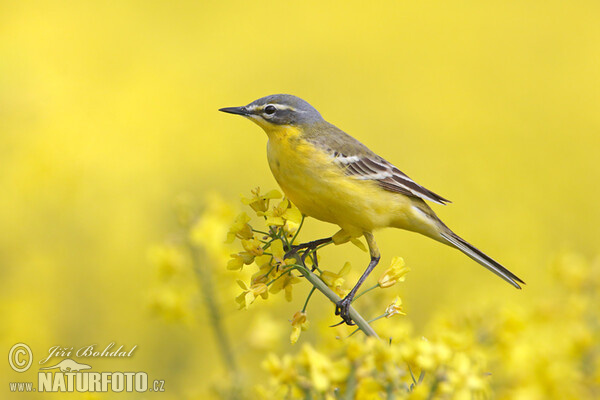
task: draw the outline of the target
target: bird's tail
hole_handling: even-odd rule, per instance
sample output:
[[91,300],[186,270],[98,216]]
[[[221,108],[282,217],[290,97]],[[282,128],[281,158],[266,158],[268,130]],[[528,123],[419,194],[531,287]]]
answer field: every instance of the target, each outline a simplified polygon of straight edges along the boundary
[[439,234],[450,244],[450,245],[458,249],[468,256],[494,273],[515,287],[521,289],[519,283],[524,284],[526,283],[500,264],[469,243],[457,235],[447,228]]

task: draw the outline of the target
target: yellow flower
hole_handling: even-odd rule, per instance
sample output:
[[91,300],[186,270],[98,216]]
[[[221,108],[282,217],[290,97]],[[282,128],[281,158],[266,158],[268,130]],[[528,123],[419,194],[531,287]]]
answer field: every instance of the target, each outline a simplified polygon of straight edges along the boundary
[[293,258],[285,258],[286,253],[283,247],[283,241],[277,240],[272,242],[270,246],[267,250],[267,252],[271,253],[273,257],[274,263],[285,266],[286,265],[290,265],[294,264],[296,260]]
[[254,260],[254,256],[247,252],[242,252],[235,254],[231,254],[231,258],[227,264],[227,269],[232,270],[237,270],[242,269],[243,265],[247,265],[251,264]]
[[272,242],[270,246],[267,250],[269,252],[273,255],[273,258],[276,263],[280,264],[284,263],[285,252],[283,248],[283,243],[279,240],[274,240],[276,241]]
[[384,388],[380,382],[371,376],[361,379],[358,385],[356,396],[356,399],[361,400],[377,400],[382,398],[382,393],[384,390]]
[[253,263],[256,257],[262,256],[264,251],[262,245],[260,241],[256,239],[250,239],[248,240],[241,240],[242,245],[245,251],[235,254],[231,254],[231,258],[227,264],[227,269],[232,270],[236,270],[240,269],[245,265],[249,265]]
[[272,256],[271,256],[267,254],[263,254],[263,255],[255,257],[255,262],[259,269],[270,268],[272,264]]
[[318,351],[308,344],[305,344],[297,358],[297,362],[307,371],[309,380],[305,382],[318,392],[325,392],[330,386],[331,382],[332,362],[328,355]]
[[479,366],[474,363],[465,353],[456,353],[450,362],[445,381],[441,382],[439,390],[443,393],[453,394],[457,398],[473,398],[475,394],[485,394],[486,388],[485,382],[481,374]]
[[290,340],[292,344],[296,343],[299,337],[302,330],[308,329],[309,323],[307,319],[307,314],[301,311],[297,311],[294,315],[291,321],[292,327],[292,332],[290,336]]
[[450,349],[446,344],[439,342],[431,342],[424,338],[415,343],[415,348],[414,361],[417,366],[425,370],[432,371],[439,366],[444,364],[453,355]]
[[336,246],[347,242],[351,240],[350,239],[354,237],[352,234],[343,229],[342,229],[332,236],[332,240]]
[[276,355],[271,352],[262,363],[262,367],[272,375],[278,383],[278,385],[289,385],[295,383],[297,379],[297,373],[292,356],[286,353],[281,359]]
[[354,337],[350,337],[348,341],[346,347],[346,355],[349,360],[353,362],[357,361],[361,357],[363,356],[365,347],[363,342],[361,341],[354,340]]
[[349,232],[343,229],[342,229],[332,236],[332,240],[335,245],[340,245],[345,243],[349,241],[364,252],[367,252],[367,249],[363,243],[356,236],[356,232]]
[[247,309],[249,305],[253,303],[258,296],[260,296],[265,300],[268,296],[267,285],[263,283],[252,284],[249,288],[243,281],[239,280],[237,282],[243,291],[236,299],[240,309]]
[[268,283],[269,279],[268,278],[267,272],[269,272],[270,268],[263,268],[265,269],[261,269],[252,275],[251,280],[251,284],[262,283]]
[[275,294],[282,290],[285,290],[285,298],[289,303],[292,299],[292,285],[301,282],[301,279],[292,274],[289,270],[283,270],[282,273],[277,276],[275,281],[271,284],[269,291],[273,294]]
[[282,197],[281,193],[276,190],[272,190],[264,195],[260,195],[260,188],[258,187],[250,191],[254,195],[250,198],[242,198],[242,203],[250,206],[256,213],[268,211],[269,207],[270,199],[277,199]]
[[242,246],[247,252],[255,257],[260,256],[262,255],[264,251],[262,247],[262,243],[257,239],[250,239],[246,240],[242,240],[241,242]]
[[162,280],[166,280],[183,271],[185,266],[188,261],[184,253],[178,248],[172,245],[163,245],[161,246],[157,246],[151,249],[149,255],[154,264],[157,265],[159,275]]
[[[295,263],[295,259],[285,259],[285,253],[282,242],[279,240],[275,240],[267,250],[273,255],[273,260],[277,266],[270,275],[273,279],[277,279],[270,285],[270,292],[275,294],[284,289],[285,291],[285,297],[287,301],[292,301],[292,285],[301,282],[301,279],[292,274],[287,266]],[[266,273],[271,267],[271,263],[260,268]]]
[[250,218],[245,212],[238,215],[229,229],[227,236],[226,243],[232,243],[236,238],[247,240],[252,239],[254,235],[251,227],[248,223],[250,220]]
[[284,226],[288,220],[294,223],[299,224],[302,219],[302,213],[287,199],[285,199],[272,209],[272,210],[264,212],[262,215],[266,216],[266,224],[273,226]]
[[382,288],[387,288],[392,286],[396,283],[405,281],[405,275],[411,270],[406,267],[403,258],[399,257],[394,257],[392,260],[391,266],[382,274],[378,281],[379,286]]
[[252,275],[252,281],[251,279],[252,284],[257,283],[261,282],[266,284],[269,279],[268,275],[272,270],[272,257],[269,255],[262,255],[254,259],[255,263],[259,268],[257,272]]
[[283,225],[285,235],[289,238],[294,236],[298,230],[300,226],[300,222],[295,222],[291,220],[287,220],[284,226]]
[[189,240],[196,246],[200,246],[205,249],[210,256],[216,260],[225,259],[229,251],[223,244],[223,239],[226,235],[230,224],[235,214],[233,206],[222,200],[220,196],[216,195],[208,195],[206,201],[206,207],[189,229]]
[[398,295],[394,300],[387,308],[385,313],[385,317],[388,318],[393,317],[391,316],[399,314],[402,315],[406,315],[402,310],[402,301],[401,299]]
[[337,273],[325,270],[320,274],[321,279],[335,292],[338,296],[343,297],[347,294],[347,290],[341,288],[346,280],[343,277],[347,275],[351,268],[351,264],[348,262],[346,262],[340,271]]

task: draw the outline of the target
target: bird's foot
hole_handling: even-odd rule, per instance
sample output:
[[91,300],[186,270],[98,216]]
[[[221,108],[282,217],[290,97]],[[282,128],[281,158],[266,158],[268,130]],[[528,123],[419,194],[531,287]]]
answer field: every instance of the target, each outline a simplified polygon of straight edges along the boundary
[[286,253],[284,257],[285,258],[291,257],[295,254],[300,250],[305,249],[303,261],[310,252],[314,250],[321,245],[332,241],[332,238],[325,238],[301,244],[292,246],[290,248],[286,246]]
[[349,310],[352,300],[352,299],[347,296],[336,304],[335,315],[339,315],[342,319],[342,320],[339,324],[333,325],[336,326],[344,323],[348,325],[351,326],[355,325],[349,315]]

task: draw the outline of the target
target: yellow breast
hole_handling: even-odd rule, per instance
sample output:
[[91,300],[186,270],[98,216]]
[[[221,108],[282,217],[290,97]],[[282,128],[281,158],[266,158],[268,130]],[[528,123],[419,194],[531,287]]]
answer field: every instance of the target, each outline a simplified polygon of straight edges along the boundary
[[330,155],[303,139],[299,130],[294,127],[287,126],[268,130],[269,140],[267,150],[269,164],[275,178],[288,198],[306,215],[338,225],[351,233],[358,235],[377,228],[388,226],[405,225],[401,220],[409,221],[407,213],[411,213],[411,204],[408,198],[381,189],[375,182],[355,179],[346,175],[342,169],[334,163]]

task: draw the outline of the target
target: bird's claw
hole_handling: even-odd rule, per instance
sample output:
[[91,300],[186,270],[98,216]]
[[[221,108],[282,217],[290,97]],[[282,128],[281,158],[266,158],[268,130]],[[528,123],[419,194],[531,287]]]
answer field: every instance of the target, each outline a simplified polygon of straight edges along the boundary
[[330,328],[339,326],[340,325],[347,323],[343,320],[341,320],[341,321],[337,323],[330,326],[329,326]]
[[330,238],[325,238],[317,240],[297,245],[289,246],[285,246],[285,252],[286,250],[285,259],[289,256],[294,256],[292,255],[297,254],[299,250],[305,249],[304,258],[314,250],[316,250],[320,245],[327,244],[333,240]]
[[349,315],[349,309],[352,299],[345,298],[336,303],[335,315],[339,315],[342,319],[342,322],[332,326],[336,326],[344,323],[350,326],[355,325]]

